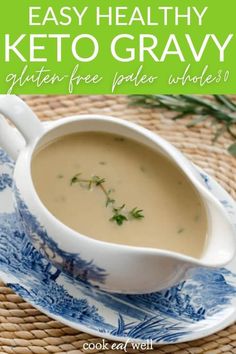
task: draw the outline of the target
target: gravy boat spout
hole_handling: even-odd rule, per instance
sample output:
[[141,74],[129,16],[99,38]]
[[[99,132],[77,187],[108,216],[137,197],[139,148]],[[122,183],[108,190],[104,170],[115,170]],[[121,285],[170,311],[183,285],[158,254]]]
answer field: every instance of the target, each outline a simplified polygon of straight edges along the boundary
[[179,254],[176,254],[177,258],[185,263],[185,267],[204,267],[215,268],[224,266],[230,262],[234,258],[236,251],[235,226],[230,219],[222,203],[211,193],[211,189],[208,183],[208,177],[199,171],[185,156],[172,146],[168,147],[169,143],[164,142],[162,146],[169,156],[168,156],[176,165],[176,167],[181,169],[199,194],[204,205],[207,218],[207,239],[204,250],[201,257],[197,259]]
[[[5,123],[1,123],[0,143],[16,161],[14,173],[14,186],[15,204],[21,222],[34,247],[44,255],[56,269],[56,274],[63,272],[70,276],[73,281],[81,280],[87,284],[92,284],[105,291],[121,293],[149,293],[173,286],[185,278],[189,269],[196,267],[222,267],[231,261],[235,253],[235,247],[234,227],[222,205],[213,195],[202,178],[198,170],[179,151],[166,141],[148,130],[130,122],[107,116],[87,115],[65,118],[45,127],[25,103],[15,96],[0,96],[0,112],[16,126],[24,139]],[[82,234],[71,228],[58,219],[48,210],[41,200],[34,185],[32,175],[32,161],[36,153],[41,149],[57,139],[81,132],[95,132],[115,134],[147,146],[172,162],[176,168],[180,169],[196,191],[204,205],[208,226],[206,246],[200,258],[194,258],[181,253],[146,247],[136,247],[97,240]]]
[[210,190],[208,189],[206,177],[202,176],[202,180],[199,181],[199,173],[195,176],[189,176],[200,195],[204,204],[207,216],[208,226],[207,239],[204,251],[201,258],[195,261],[196,266],[213,267],[220,267],[224,266],[232,260],[235,255],[235,250],[236,246],[235,239],[235,229],[225,209],[221,203],[212,195]]
[[[175,156],[174,161],[177,165],[177,167],[181,168],[187,177],[191,182],[200,196],[206,211],[208,228],[207,233],[207,240],[201,258],[189,260],[189,263],[198,266],[215,268],[216,267],[221,267],[227,264],[234,258],[236,250],[235,227],[229,217],[224,207],[212,193],[208,184],[208,177],[203,174],[205,173],[199,173],[199,170],[177,150],[174,153]],[[171,152],[171,156],[173,160],[173,156]]]

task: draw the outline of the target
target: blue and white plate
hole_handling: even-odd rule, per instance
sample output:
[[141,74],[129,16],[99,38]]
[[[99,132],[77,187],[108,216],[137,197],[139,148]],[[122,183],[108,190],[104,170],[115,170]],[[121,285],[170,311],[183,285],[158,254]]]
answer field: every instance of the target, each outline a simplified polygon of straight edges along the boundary
[[[4,151],[0,149],[0,277],[7,285],[28,302],[47,315],[59,321],[76,329],[98,336],[117,341],[138,341],[153,340],[153,343],[164,344],[182,342],[197,339],[222,329],[236,320],[236,260],[225,269],[207,270],[202,269],[189,273],[188,279],[177,286],[162,292],[145,295],[119,295],[105,293],[82,282],[74,282],[54,267],[34,249],[23,231],[13,207],[12,190],[12,174],[14,166],[13,162]],[[231,219],[236,223],[236,209],[234,201],[214,180],[201,172],[200,173],[203,181],[215,196],[219,199],[226,209]]]

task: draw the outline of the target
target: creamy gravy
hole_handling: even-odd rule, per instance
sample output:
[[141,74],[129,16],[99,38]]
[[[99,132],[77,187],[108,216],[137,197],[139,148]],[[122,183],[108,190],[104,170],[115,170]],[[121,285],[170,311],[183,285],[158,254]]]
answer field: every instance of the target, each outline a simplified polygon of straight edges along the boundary
[[[160,154],[145,146],[128,139],[124,139],[111,134],[86,132],[66,136],[55,141],[44,147],[35,154],[32,161],[32,177],[37,192],[40,198],[49,211],[65,224],[77,231],[92,238],[108,242],[136,246],[157,248],[175,251],[196,257],[200,257],[203,252],[207,236],[207,223],[205,209],[195,189],[180,170],[171,162]],[[125,207],[119,212],[129,220],[123,220],[123,225],[118,225],[115,220],[110,220],[114,214],[113,207],[121,207],[124,203]],[[132,218],[129,212],[135,207],[142,210],[140,218]],[[90,179],[94,180],[94,176],[99,176],[101,185],[90,184],[86,181]],[[106,208],[107,197],[101,187],[109,194],[109,198],[116,202],[110,202]]]

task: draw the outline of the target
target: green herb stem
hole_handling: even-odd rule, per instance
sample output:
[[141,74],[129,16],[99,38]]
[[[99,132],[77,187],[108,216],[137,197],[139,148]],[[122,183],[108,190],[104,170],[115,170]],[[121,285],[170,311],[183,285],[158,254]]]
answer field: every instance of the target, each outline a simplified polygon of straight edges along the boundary
[[81,173],[77,173],[76,175],[71,178],[70,183],[71,186],[75,184],[84,185],[82,184],[87,184],[88,189],[91,190],[93,186],[98,187],[101,189],[104,194],[106,198],[105,205],[106,207],[111,206],[112,208],[112,217],[108,220],[116,222],[116,224],[120,226],[121,225],[125,222],[132,219],[141,219],[144,217],[143,212],[143,210],[139,209],[136,207],[131,210],[132,211],[125,212],[125,204],[124,204],[120,207],[115,206],[116,202],[116,201],[111,195],[114,191],[114,189],[106,189],[105,185],[104,185],[106,181],[105,178],[102,178],[98,176],[94,176],[90,179],[86,179],[81,177]]
[[234,141],[228,148],[228,151],[231,155],[236,156],[236,134],[233,130],[236,126],[236,104],[228,97],[224,95],[212,95],[213,100],[206,99],[195,95],[131,95],[131,105],[140,105],[146,108],[162,108],[179,113],[172,119],[178,120],[183,118],[188,115],[197,116],[186,126],[190,128],[210,118],[210,117],[217,123],[221,125],[221,127],[216,129],[213,140],[216,141],[226,130],[231,136]]

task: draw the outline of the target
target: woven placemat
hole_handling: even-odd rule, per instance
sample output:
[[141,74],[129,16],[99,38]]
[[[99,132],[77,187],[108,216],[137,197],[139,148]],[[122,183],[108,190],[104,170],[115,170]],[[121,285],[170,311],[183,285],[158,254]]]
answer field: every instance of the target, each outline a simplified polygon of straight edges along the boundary
[[[172,143],[183,152],[194,162],[218,180],[225,189],[236,199],[236,159],[229,155],[226,150],[231,141],[230,137],[225,133],[214,145],[212,141],[213,133],[209,122],[190,129],[186,128],[187,119],[175,122],[171,118],[173,114],[160,111],[128,106],[128,99],[124,96],[110,96],[106,95],[98,96],[75,96],[22,96],[42,120],[52,120],[71,115],[93,113],[117,116],[137,123],[157,133]],[[101,339],[77,331],[49,318],[33,308],[0,282],[0,354],[5,353],[30,354],[65,353],[74,354],[83,353],[83,343],[88,342],[101,342]],[[178,354],[195,353],[206,353],[211,354],[226,353],[236,353],[236,324],[224,330],[206,338],[192,342],[158,347],[145,353],[174,353]],[[121,351],[99,351],[108,354],[121,353]],[[127,352],[139,353],[131,349]],[[97,353],[98,349],[90,352]]]

